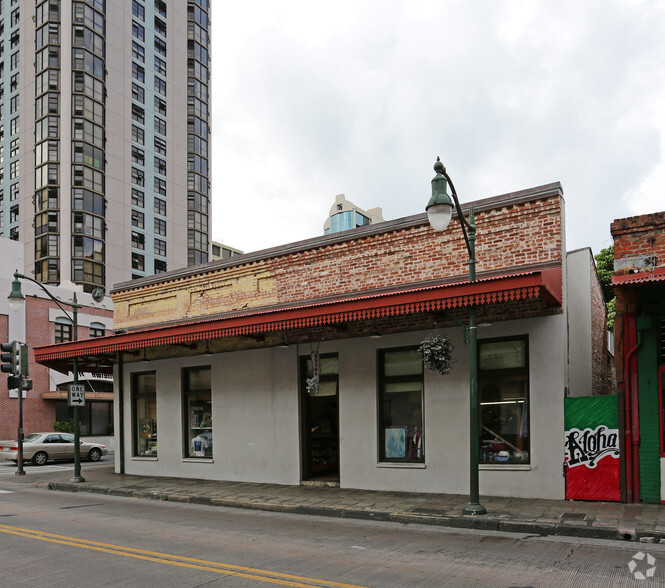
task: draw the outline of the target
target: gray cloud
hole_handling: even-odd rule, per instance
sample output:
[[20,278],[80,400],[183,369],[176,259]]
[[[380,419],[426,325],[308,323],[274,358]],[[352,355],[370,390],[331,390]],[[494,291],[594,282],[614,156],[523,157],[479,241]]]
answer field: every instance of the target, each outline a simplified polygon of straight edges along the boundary
[[428,198],[433,162],[438,154],[446,164],[463,202],[560,180],[565,188],[568,248],[591,246],[594,253],[610,243],[609,224],[615,218],[665,208],[658,193],[665,178],[663,147],[665,135],[664,99],[665,15],[658,2],[560,2],[543,5],[524,1],[458,3],[454,2],[270,2],[250,0],[233,6],[223,2],[213,7],[213,237],[248,251],[318,235],[336,194],[342,193],[365,209],[381,205],[386,219],[421,213]]

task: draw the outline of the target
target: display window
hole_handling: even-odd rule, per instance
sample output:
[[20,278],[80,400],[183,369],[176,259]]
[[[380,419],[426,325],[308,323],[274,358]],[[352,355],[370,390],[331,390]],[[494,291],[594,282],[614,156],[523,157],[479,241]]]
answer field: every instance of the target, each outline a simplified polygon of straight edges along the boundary
[[528,464],[530,459],[528,350],[528,342],[527,337],[478,341],[479,377],[478,384],[480,405],[479,442],[480,451],[479,462],[483,464]]
[[183,377],[183,393],[185,422],[184,423],[185,433],[184,437],[185,441],[184,454],[186,458],[213,458],[213,432],[211,386],[211,371],[209,366],[184,369]]
[[157,457],[157,422],[156,399],[156,372],[135,373],[132,376],[132,394],[134,419],[133,420],[133,456]]
[[422,357],[417,347],[410,348],[379,350],[379,459],[383,462],[425,462],[425,437],[423,413],[423,402],[424,386]]

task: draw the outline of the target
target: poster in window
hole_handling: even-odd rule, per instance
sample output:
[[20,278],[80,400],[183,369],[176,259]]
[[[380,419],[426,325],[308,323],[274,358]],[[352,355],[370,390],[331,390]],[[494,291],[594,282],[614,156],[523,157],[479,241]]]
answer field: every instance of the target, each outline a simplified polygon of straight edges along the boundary
[[140,432],[140,436],[144,438],[150,438],[152,435],[152,419],[141,419],[139,423]]
[[398,426],[390,426],[385,428],[385,455],[386,459],[402,459],[406,457],[406,436],[407,428]]

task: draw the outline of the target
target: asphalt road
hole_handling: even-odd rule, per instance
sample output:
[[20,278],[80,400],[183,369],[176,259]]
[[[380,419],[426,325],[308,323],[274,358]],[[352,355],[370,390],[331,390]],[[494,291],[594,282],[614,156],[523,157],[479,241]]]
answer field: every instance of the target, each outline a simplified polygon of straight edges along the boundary
[[[13,586],[213,587],[286,586],[456,587],[477,586],[507,587],[626,586],[661,586],[665,584],[665,545],[535,537],[348,519],[335,519],[76,493],[64,493],[10,484],[0,475],[0,556],[2,585]],[[44,467],[71,467],[70,463]],[[639,580],[633,575],[642,573],[646,579]]]

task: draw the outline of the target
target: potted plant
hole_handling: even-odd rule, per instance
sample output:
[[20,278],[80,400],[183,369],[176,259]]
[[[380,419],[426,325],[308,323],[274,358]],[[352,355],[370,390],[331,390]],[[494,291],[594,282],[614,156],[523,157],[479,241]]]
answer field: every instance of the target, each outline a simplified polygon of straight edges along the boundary
[[421,343],[419,350],[422,356],[425,367],[430,371],[436,371],[445,375],[449,373],[455,360],[452,353],[454,348],[448,336],[438,334],[428,335]]

